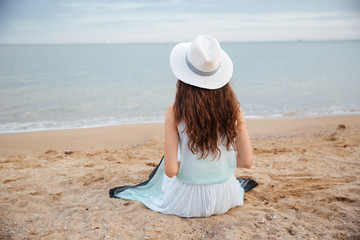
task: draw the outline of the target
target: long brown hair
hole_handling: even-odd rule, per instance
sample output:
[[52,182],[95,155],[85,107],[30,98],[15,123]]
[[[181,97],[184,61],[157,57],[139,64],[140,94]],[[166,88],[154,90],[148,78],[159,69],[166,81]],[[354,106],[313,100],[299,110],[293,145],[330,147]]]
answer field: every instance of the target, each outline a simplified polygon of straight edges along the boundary
[[222,155],[217,144],[224,144],[229,152],[230,147],[235,147],[235,138],[237,134],[237,122],[240,109],[240,105],[231,86],[227,83],[223,88],[213,90],[205,89],[189,85],[178,80],[177,85],[177,91],[173,108],[176,120],[179,124],[183,120],[186,126],[185,131],[190,139],[188,145],[189,148],[193,154],[200,154],[200,158],[206,158],[211,152],[216,157]]

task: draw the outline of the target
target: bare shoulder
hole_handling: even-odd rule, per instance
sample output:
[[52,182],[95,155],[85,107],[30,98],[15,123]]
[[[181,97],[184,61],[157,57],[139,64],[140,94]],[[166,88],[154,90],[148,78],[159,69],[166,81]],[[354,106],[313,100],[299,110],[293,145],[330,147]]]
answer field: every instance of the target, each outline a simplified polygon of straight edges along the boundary
[[167,112],[173,112],[174,103],[172,103],[168,105],[166,111]]
[[173,103],[169,105],[168,106],[166,110],[166,118],[173,118],[174,117],[173,108],[174,104]]
[[243,112],[241,107],[239,103],[238,119],[238,120],[240,123],[244,123],[245,122],[244,119]]
[[175,122],[175,117],[173,109],[174,104],[173,103],[169,105],[168,106],[166,110],[165,122],[170,122],[172,125],[175,124],[176,120]]

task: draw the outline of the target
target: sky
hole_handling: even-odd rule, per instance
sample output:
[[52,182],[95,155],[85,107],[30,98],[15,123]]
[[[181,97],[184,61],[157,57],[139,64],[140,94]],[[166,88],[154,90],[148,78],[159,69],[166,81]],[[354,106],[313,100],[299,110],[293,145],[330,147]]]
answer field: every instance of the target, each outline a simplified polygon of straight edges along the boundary
[[123,0],[105,0],[101,1],[83,0],[0,0],[0,43],[117,43],[152,42],[171,42],[192,41],[197,35],[204,34],[211,35],[224,42],[273,41],[322,40],[345,40],[360,39],[360,0],[215,0],[154,0],[131,1]]

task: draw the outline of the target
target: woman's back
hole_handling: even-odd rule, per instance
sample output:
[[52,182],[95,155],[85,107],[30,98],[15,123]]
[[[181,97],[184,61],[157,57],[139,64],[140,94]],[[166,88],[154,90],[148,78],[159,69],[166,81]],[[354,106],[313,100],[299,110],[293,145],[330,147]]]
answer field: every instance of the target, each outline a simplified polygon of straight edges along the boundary
[[216,184],[225,182],[229,177],[233,175],[236,168],[236,153],[232,147],[229,152],[225,145],[221,143],[221,140],[219,140],[218,148],[220,149],[220,153],[217,157],[210,153],[207,157],[201,158],[200,154],[196,154],[192,153],[188,147],[189,142],[189,138],[185,131],[185,125],[183,121],[178,125],[179,143],[179,153],[178,160],[180,163],[179,171],[176,178],[182,182],[190,184]]

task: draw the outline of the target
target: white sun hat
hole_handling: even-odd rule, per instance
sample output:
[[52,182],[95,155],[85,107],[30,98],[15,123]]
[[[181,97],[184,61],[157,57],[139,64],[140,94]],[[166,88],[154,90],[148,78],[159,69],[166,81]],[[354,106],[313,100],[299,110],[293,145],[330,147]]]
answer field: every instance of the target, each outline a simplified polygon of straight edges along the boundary
[[198,87],[208,89],[219,89],[228,83],[232,77],[233,69],[233,64],[229,56],[222,50],[218,41],[214,37],[205,35],[200,35],[191,42],[179,43],[173,49],[170,55],[170,65],[174,75],[183,82]]

